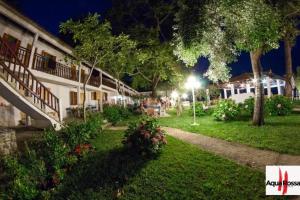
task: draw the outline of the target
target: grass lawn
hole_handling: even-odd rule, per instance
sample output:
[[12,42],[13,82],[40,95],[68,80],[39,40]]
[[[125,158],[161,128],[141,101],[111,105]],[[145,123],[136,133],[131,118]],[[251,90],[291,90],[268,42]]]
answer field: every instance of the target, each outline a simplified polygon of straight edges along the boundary
[[198,126],[191,126],[193,119],[187,112],[184,112],[182,116],[177,117],[175,113],[171,112],[171,117],[164,118],[160,118],[159,121],[162,126],[165,126],[177,128],[188,131],[222,139],[229,141],[237,142],[258,148],[267,149],[283,153],[295,154],[300,155],[300,115],[294,114],[289,116],[267,117],[265,120],[266,124],[262,127],[253,127],[250,120],[244,120],[225,122],[219,122],[214,120],[212,116],[208,116],[198,117],[197,120]]
[[161,156],[153,160],[148,160],[138,157],[130,155],[122,149],[121,141],[123,137],[123,133],[119,131],[115,132],[110,131],[102,134],[92,142],[97,148],[94,155],[82,163],[75,167],[72,174],[68,177],[58,190],[57,195],[54,199],[113,199],[120,193],[119,199],[134,200],[134,199],[141,200],[151,199],[156,200],[164,199],[168,200],[175,199],[181,200],[186,199],[265,199],[265,193],[264,174],[246,167],[240,166],[230,161],[203,151],[191,145],[170,137],[168,137],[168,143]]
[[143,116],[141,115],[131,115],[126,119],[124,119],[118,122],[115,126],[128,126],[129,123],[137,120]]

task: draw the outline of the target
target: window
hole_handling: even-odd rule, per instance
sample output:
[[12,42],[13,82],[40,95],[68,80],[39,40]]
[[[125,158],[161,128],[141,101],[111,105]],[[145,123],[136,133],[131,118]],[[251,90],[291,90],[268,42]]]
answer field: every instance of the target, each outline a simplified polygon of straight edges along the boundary
[[108,94],[104,92],[103,94],[104,94],[102,98],[103,98],[104,101],[107,101],[108,99]]
[[100,100],[101,94],[101,92],[97,92],[99,91],[95,92],[91,92],[91,100]]
[[9,46],[14,52],[18,52],[17,51],[20,46],[21,41],[14,37],[8,34],[4,33],[3,38],[3,39]]
[[91,92],[91,100],[97,100],[97,93],[95,92]]
[[56,67],[56,57],[44,51],[42,51],[42,55],[44,58],[44,67],[50,68],[51,69],[55,69]]
[[76,80],[77,78],[77,74],[76,67],[77,66],[73,65],[71,67],[71,78],[72,80]]
[[77,105],[78,104],[77,101],[77,92],[75,92],[71,91],[70,94],[70,105]]

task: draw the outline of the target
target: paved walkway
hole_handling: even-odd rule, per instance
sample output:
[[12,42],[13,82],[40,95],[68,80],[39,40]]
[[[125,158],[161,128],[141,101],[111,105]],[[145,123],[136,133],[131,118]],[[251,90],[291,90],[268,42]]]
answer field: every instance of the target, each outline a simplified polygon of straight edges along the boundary
[[192,133],[173,128],[163,127],[164,130],[170,135],[174,137],[189,143],[193,144],[202,149],[235,161],[240,164],[249,166],[257,169],[264,172],[266,165],[300,165],[300,156],[297,156],[285,154],[281,154],[273,151],[263,150],[247,146],[242,144],[230,142],[223,140],[210,137],[199,134]]
[[[300,155],[298,156],[285,154],[281,154],[276,152],[267,150],[263,150],[238,143],[230,142],[224,140],[202,135],[189,132],[174,128],[167,127],[163,127],[167,134],[181,140],[195,145],[201,149],[229,159],[234,161],[240,164],[252,167],[261,171],[264,171],[266,165],[300,165]],[[126,130],[126,126],[122,127],[109,127],[108,130]]]

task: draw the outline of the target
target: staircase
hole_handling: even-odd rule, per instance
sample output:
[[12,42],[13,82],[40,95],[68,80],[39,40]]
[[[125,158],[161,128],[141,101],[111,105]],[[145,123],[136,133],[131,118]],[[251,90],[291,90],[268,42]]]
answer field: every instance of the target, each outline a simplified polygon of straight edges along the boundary
[[0,95],[17,108],[28,115],[33,119],[39,127],[45,127],[52,126],[57,129],[61,128],[60,127],[60,114],[59,99],[33,75],[27,67],[26,63],[22,62],[19,58],[16,51],[15,51],[0,37]]

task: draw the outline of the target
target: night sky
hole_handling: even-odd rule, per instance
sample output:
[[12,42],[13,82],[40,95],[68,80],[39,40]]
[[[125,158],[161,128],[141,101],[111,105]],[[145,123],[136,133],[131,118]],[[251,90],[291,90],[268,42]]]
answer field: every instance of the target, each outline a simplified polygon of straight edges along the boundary
[[[110,0],[40,0],[14,0],[18,10],[31,19],[53,34],[59,36],[58,27],[61,22],[65,21],[70,18],[77,18],[85,15],[89,12],[94,13],[94,12],[103,13],[108,10],[111,6]],[[262,64],[265,71],[272,69],[273,72],[280,75],[284,75],[284,51],[281,43],[281,47],[277,50],[273,50],[262,57]],[[239,58],[237,62],[230,65],[232,69],[232,74],[236,75],[240,74],[244,72],[251,72],[251,65],[250,61],[249,54],[243,53]],[[295,72],[297,66],[300,66],[300,39],[298,36],[297,42],[293,50],[293,67]],[[199,62],[195,69],[198,72],[202,73],[207,69],[209,62],[205,59],[199,59]]]

